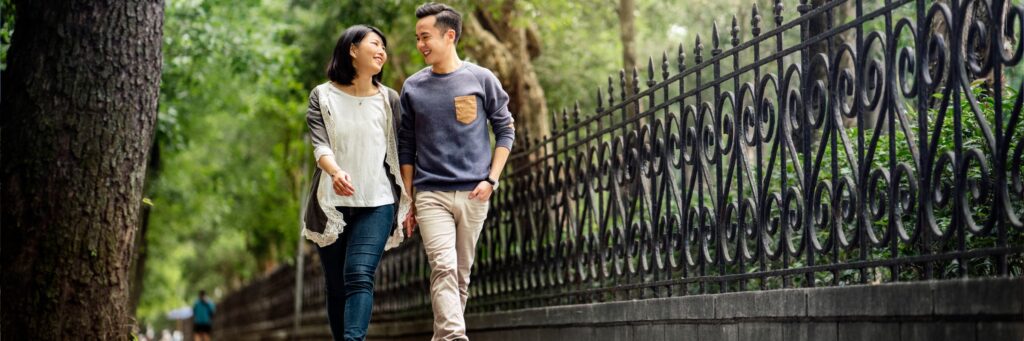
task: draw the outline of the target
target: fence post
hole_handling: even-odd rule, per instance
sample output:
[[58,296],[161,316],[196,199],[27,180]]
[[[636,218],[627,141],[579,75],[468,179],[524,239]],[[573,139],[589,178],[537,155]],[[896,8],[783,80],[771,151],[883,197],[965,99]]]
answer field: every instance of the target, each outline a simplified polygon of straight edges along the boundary
[[[304,285],[304,263],[305,253],[304,249],[305,245],[304,237],[302,234],[302,227],[304,226],[305,210],[309,194],[308,189],[301,192],[299,200],[300,204],[299,208],[300,214],[299,227],[299,236],[297,244],[296,253],[297,257],[296,262],[296,276],[294,292],[295,296],[294,302],[293,332],[293,336],[298,334],[301,326]],[[308,162],[303,162],[301,174],[308,174]],[[309,144],[310,135],[304,134],[304,142]],[[301,188],[309,188],[305,186]]]

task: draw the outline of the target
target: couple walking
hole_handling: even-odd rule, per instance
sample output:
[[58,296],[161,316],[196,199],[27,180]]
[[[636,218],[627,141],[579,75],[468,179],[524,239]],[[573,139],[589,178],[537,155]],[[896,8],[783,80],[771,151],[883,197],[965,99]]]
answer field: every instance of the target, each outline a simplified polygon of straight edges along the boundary
[[[416,46],[429,66],[406,79],[400,94],[380,83],[383,67],[387,60],[385,34],[373,27],[358,25],[344,31],[338,41],[327,69],[329,81],[311,90],[307,118],[318,168],[314,174],[311,195],[306,208],[303,235],[317,244],[326,283],[328,320],[333,337],[339,340],[364,340],[372,311],[374,275],[383,251],[398,245],[418,227],[431,269],[430,294],[434,317],[433,340],[467,340],[464,312],[476,243],[488,211],[488,204],[509,154],[514,138],[513,120],[507,106],[510,99],[495,76],[488,69],[460,60],[456,48],[462,33],[462,14],[444,4],[428,3],[417,8]],[[496,147],[491,151],[488,124],[495,135]]]

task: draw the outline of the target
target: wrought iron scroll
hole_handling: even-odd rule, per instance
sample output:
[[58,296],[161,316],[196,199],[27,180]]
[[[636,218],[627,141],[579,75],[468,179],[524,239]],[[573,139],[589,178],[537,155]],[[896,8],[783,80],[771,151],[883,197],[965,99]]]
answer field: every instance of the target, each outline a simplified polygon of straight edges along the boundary
[[[716,23],[709,38],[647,60],[646,70],[629,70],[597,86],[592,109],[577,106],[552,116],[552,134],[532,137],[521,132],[501,189],[492,198],[490,215],[479,240],[468,311],[491,311],[553,305],[754,290],[984,276],[1020,276],[1024,262],[1024,184],[1021,61],[1024,51],[1024,7],[1001,0],[887,1],[839,0],[819,4],[802,1],[796,8],[800,15],[785,22],[783,2],[776,1],[764,18],[756,3],[743,23],[734,18],[722,33]],[[430,315],[429,270],[420,242],[412,241],[385,255],[378,274],[376,320]],[[841,17],[843,6],[853,6],[853,16]],[[635,91],[622,91],[630,76]]]

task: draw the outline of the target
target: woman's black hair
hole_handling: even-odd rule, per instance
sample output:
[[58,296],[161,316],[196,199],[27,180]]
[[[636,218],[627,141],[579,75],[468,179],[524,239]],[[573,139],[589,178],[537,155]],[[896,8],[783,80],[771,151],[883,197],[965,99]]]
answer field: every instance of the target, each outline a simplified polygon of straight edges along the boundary
[[[345,30],[338,39],[332,58],[327,67],[327,78],[342,85],[351,85],[356,75],[356,71],[352,64],[353,61],[349,52],[352,45],[358,44],[371,32],[377,34],[381,39],[385,48],[387,45],[387,41],[383,33],[375,27],[363,25],[354,25]],[[375,84],[380,84],[383,73],[383,68],[380,72],[372,76],[372,79]]]

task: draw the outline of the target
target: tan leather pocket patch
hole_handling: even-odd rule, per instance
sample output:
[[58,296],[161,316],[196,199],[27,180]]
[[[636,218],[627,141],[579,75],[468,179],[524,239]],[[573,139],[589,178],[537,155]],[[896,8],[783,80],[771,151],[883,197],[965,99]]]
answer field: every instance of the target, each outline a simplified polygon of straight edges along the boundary
[[469,124],[476,120],[477,116],[477,99],[475,95],[470,95],[466,96],[459,96],[455,98],[456,119],[463,124]]

